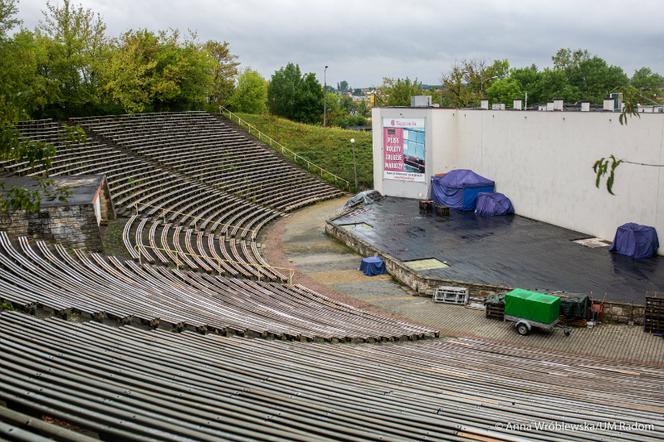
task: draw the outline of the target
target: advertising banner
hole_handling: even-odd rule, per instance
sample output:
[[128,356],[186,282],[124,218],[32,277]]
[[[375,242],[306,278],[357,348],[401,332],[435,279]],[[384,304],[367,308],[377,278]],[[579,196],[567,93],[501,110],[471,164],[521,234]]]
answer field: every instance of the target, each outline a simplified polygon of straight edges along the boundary
[[384,178],[395,180],[415,182],[425,182],[425,130],[424,119],[413,119],[383,118],[383,124],[384,132],[383,136],[384,168]]

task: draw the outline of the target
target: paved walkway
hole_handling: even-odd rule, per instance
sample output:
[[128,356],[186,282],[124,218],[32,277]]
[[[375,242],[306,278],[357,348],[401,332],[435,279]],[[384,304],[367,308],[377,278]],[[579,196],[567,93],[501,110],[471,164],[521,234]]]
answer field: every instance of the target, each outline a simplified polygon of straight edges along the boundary
[[519,345],[533,346],[543,349],[585,354],[616,360],[635,361],[664,365],[664,339],[646,334],[639,326],[601,324],[592,329],[574,328],[571,336],[565,337],[559,329],[550,334],[536,333],[524,337],[517,334],[509,324],[500,321],[485,319],[483,311],[459,306],[435,304],[428,298],[413,295],[411,290],[395,281],[389,276],[367,277],[357,270],[361,257],[324,233],[324,220],[332,216],[346,199],[336,199],[303,209],[281,220],[271,228],[267,235],[267,259],[274,265],[293,267],[297,270],[296,281],[332,297],[375,312],[383,312],[390,317],[398,317],[438,329],[445,336],[478,336]]

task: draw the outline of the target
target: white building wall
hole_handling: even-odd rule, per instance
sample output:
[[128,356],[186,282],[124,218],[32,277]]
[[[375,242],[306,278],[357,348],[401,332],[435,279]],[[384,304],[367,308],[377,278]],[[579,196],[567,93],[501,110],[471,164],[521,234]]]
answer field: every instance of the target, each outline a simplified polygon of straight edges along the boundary
[[[604,187],[595,188],[592,166],[594,161],[614,153],[616,157],[644,163],[664,164],[664,115],[642,114],[640,119],[631,119],[627,126],[620,125],[616,113],[535,112],[434,109],[374,109],[373,122],[380,122],[385,112],[406,118],[427,115],[427,186],[431,175],[457,168],[468,168],[496,182],[496,190],[506,194],[512,201],[518,214],[610,240],[619,225],[630,222],[655,226],[663,244],[659,252],[664,255],[664,168],[622,164],[616,171],[615,196],[611,196]],[[386,186],[376,169],[382,168],[382,139],[376,136],[377,131],[382,135],[382,128],[374,127],[374,168],[376,188],[385,194],[417,198],[422,189],[412,192],[397,181]],[[429,195],[428,187],[423,194]]]

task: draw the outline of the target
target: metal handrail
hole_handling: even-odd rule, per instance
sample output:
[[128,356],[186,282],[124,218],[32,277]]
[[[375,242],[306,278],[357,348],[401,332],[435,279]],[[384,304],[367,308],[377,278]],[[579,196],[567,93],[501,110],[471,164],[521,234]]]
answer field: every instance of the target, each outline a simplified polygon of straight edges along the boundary
[[285,146],[270,136],[264,133],[248,122],[222,105],[220,108],[220,113],[228,118],[232,121],[235,119],[240,126],[246,127],[249,134],[257,137],[260,141],[264,142],[273,148],[278,148],[284,156],[291,155],[294,162],[301,160],[305,162],[307,166],[307,170],[310,171],[312,166],[319,171],[320,177],[325,177],[326,174],[334,179],[335,184],[339,181],[344,184],[345,190],[351,190],[351,185],[349,181],[318,165],[312,162],[303,156]]
[[[157,247],[153,246],[136,244],[134,247],[139,256],[139,264],[142,264],[142,253],[141,248],[151,249],[166,252],[175,256],[176,260],[175,261],[176,267],[179,271],[181,265],[180,260],[176,258],[181,255],[205,259],[211,259],[217,262],[217,270],[221,276],[222,274],[222,269],[221,262],[234,263],[234,264],[245,265],[266,269],[271,269],[288,271],[288,285],[292,285],[292,283],[295,272],[293,268],[280,267],[255,263],[235,261],[235,260],[222,259],[218,257],[205,256],[186,252],[177,250]],[[261,281],[260,272],[257,277],[259,282]]]

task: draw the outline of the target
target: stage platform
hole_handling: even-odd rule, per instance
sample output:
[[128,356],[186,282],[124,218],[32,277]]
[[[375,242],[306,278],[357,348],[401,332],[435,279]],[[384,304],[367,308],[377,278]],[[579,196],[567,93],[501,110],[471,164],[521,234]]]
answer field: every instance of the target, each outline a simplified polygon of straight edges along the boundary
[[599,300],[628,303],[643,304],[645,296],[664,291],[664,257],[637,260],[611,253],[608,246],[591,248],[573,241],[590,237],[581,233],[519,216],[479,217],[471,212],[452,211],[449,217],[419,215],[418,200],[388,197],[381,201],[330,221],[331,224],[370,245],[378,251],[390,255],[420,275],[433,278],[548,291],[562,291],[588,294]]

